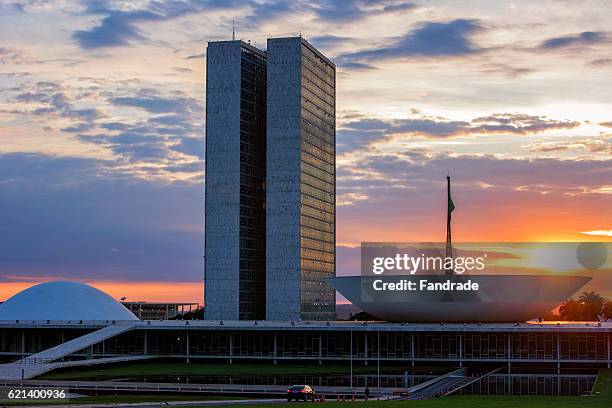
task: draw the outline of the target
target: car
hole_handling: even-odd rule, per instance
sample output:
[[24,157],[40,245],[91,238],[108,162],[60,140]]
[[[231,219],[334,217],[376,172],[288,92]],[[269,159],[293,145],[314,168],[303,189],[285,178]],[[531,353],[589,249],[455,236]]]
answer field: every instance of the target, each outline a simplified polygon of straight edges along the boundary
[[287,399],[290,403],[293,400],[314,401],[314,390],[308,385],[292,385],[287,391]]

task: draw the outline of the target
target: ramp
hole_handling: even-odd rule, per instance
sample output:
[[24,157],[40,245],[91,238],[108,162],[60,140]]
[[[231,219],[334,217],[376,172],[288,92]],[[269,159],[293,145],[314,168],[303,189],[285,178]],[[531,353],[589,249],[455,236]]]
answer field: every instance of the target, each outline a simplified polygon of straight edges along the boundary
[[456,388],[470,379],[467,376],[467,368],[461,368],[454,371],[433,379],[417,385],[408,389],[408,398],[413,400],[424,399],[445,395],[450,390]]
[[102,364],[111,362],[126,361],[136,358],[144,357],[146,356],[123,357],[119,357],[117,361],[112,361],[112,358],[107,359],[85,360],[66,362],[57,362],[56,360],[74,353],[105,340],[133,329],[135,325],[111,325],[58,345],[24,358],[14,363],[4,364],[0,364],[0,379],[9,379],[13,380],[24,379],[29,379],[48,371],[64,366]]
[[102,341],[133,329],[134,325],[111,325],[58,345],[42,351],[20,360],[17,362],[26,364],[31,363],[48,363],[74,353],[92,345],[96,344]]
[[471,384],[481,380],[501,370],[501,367],[494,370],[485,374],[485,375],[478,377],[466,377],[461,381],[456,384],[451,388],[446,391],[442,396],[447,396],[455,393],[466,387]]

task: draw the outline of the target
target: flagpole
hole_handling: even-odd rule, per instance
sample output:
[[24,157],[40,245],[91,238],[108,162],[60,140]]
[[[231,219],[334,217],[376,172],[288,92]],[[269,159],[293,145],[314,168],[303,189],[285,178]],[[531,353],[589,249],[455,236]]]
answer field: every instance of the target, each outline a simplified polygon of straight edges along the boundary
[[[452,204],[450,184],[450,175],[447,175],[447,225],[446,248],[446,253],[445,255],[446,259],[453,257],[452,252],[451,224],[451,213],[455,206]],[[446,275],[452,275],[453,273],[452,267],[451,269],[446,269]]]

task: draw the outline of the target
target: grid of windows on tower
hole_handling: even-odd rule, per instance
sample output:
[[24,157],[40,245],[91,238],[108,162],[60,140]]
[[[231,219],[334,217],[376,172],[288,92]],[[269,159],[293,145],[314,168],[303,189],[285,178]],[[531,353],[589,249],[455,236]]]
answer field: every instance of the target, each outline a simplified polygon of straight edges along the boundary
[[335,308],[335,291],[326,284],[324,279],[335,276],[335,68],[304,44],[302,48],[301,123],[301,263],[301,312],[303,319],[320,319],[325,316],[333,320]]
[[265,318],[265,204],[266,132],[266,60],[264,56],[246,47],[242,47],[241,54],[240,134],[240,240],[239,281],[239,320],[253,320]]

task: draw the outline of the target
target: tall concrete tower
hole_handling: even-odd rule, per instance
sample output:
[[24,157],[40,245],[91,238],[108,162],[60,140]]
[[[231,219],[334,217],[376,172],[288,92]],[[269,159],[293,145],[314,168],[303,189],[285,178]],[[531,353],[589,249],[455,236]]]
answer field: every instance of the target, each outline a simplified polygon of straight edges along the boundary
[[266,118],[266,53],[241,41],[209,42],[207,50],[206,97],[205,270],[205,318],[224,320],[257,320],[266,318],[265,229]]
[[335,127],[335,65],[301,37],[268,39],[267,46],[267,160],[266,193],[266,317],[270,320],[335,320],[335,291],[325,280],[335,275],[335,222],[336,218]]
[[205,258],[205,318],[223,320],[335,320],[335,291],[327,283],[327,278],[335,276],[335,65],[301,37],[268,39],[268,51],[264,52],[241,41],[210,42],[207,51],[206,120]]

